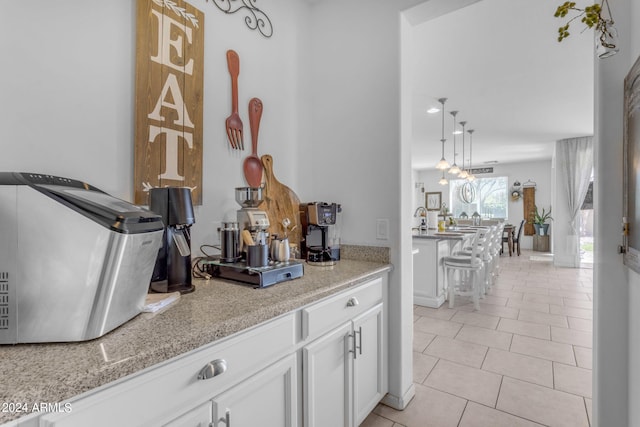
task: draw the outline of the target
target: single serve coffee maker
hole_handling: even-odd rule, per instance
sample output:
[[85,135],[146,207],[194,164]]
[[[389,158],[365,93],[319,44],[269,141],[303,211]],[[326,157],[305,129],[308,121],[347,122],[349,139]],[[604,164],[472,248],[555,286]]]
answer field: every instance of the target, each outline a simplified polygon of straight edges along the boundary
[[161,216],[165,228],[164,232],[163,245],[159,252],[151,280],[150,289],[155,292],[164,293],[178,291],[183,294],[196,290],[192,284],[191,265],[191,249],[190,228],[195,222],[195,218],[192,204],[191,189],[184,187],[150,188],[149,195],[150,200],[149,207],[151,211]]
[[300,220],[302,227],[302,237],[301,246],[302,256],[309,263],[316,263],[326,265],[332,265],[340,259],[340,233],[342,209],[340,204],[320,202],[313,202],[311,203],[305,203],[300,205]]

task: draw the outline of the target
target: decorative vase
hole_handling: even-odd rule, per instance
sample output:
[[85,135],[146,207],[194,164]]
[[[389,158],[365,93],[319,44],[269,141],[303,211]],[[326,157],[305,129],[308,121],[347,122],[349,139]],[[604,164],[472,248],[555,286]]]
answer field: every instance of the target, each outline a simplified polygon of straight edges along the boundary
[[548,235],[548,232],[549,224],[534,224],[534,227],[536,234],[541,235],[541,236]]

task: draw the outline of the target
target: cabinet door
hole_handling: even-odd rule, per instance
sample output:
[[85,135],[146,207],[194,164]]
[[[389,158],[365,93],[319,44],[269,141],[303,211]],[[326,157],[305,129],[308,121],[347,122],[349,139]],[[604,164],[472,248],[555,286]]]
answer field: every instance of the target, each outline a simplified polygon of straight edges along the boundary
[[351,321],[327,334],[303,348],[304,396],[304,427],[326,427],[351,426],[351,413],[350,409],[352,404],[351,395],[351,357],[349,353],[353,345],[351,330]]
[[213,418],[215,427],[226,427],[230,424],[234,427],[295,427],[297,423],[297,359],[295,353],[268,367],[258,374],[244,381],[223,394],[217,396],[213,401]]
[[354,382],[355,426],[359,426],[384,396],[386,392],[386,377],[384,347],[384,332],[383,305],[379,304],[353,320],[353,325],[356,336],[356,352],[353,359],[354,371]]
[[209,401],[186,413],[167,424],[163,427],[209,427],[212,419],[212,403]]

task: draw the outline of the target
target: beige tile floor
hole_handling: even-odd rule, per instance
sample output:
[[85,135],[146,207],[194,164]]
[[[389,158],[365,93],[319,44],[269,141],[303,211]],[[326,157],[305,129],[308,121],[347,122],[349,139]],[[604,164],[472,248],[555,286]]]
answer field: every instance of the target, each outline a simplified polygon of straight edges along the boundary
[[556,268],[536,252],[523,251],[520,257],[501,256],[501,274],[492,290],[481,302],[481,309],[476,312],[468,299],[457,298],[455,308],[449,309],[447,303],[438,309],[414,306],[414,354],[413,367],[416,395],[404,411],[398,411],[380,404],[360,427],[491,427],[546,426],[589,427],[592,403],[592,269]]

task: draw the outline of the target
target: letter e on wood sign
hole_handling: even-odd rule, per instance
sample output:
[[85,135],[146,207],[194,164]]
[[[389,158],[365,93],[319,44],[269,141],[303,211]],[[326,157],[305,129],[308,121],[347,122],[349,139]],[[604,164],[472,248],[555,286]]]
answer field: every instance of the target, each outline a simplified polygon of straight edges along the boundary
[[192,202],[197,205],[202,205],[203,85],[204,51],[204,13],[180,0],[137,0],[136,82],[134,178],[134,200],[136,204],[148,205],[148,190],[154,187],[183,186],[192,188]]

